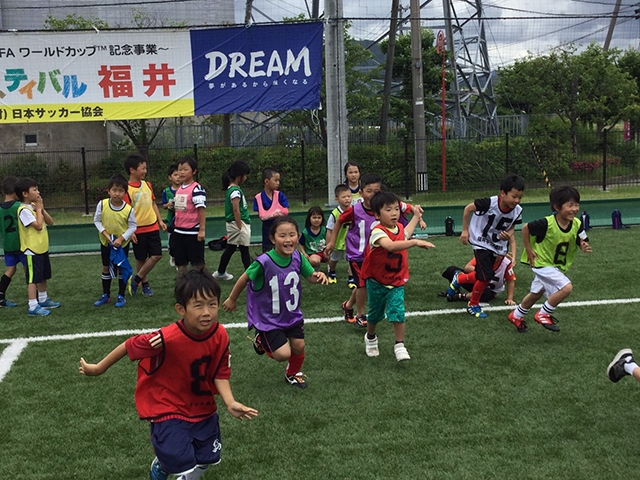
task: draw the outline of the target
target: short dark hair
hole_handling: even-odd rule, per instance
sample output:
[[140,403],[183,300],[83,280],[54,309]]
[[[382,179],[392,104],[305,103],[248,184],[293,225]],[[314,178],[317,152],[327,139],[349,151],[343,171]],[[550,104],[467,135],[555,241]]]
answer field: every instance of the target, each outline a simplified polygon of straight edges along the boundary
[[250,169],[249,165],[245,162],[240,160],[236,160],[231,164],[225,172],[223,172],[222,177],[223,190],[226,190],[234,179],[250,173]]
[[376,214],[380,214],[381,210],[387,205],[391,205],[400,204],[400,200],[394,193],[387,191],[380,191],[373,196],[370,201],[371,210]]
[[124,189],[126,194],[127,192],[128,194],[128,181],[121,175],[115,175],[110,178],[107,189],[109,190],[114,186],[118,186]]
[[322,218],[322,224],[326,223],[325,222],[324,213],[321,207],[317,206],[313,206],[307,211],[307,216],[305,220],[305,227],[308,228],[311,226],[310,220],[312,215],[320,215]]
[[36,181],[30,178],[21,178],[16,181],[14,188],[15,193],[19,200],[23,202],[24,198],[23,193],[29,191],[33,187],[37,187],[38,185]]
[[147,159],[142,156],[138,154],[131,154],[126,157],[124,164],[124,168],[128,176],[133,168],[135,170],[143,163],[147,163]]
[[221,292],[220,287],[216,280],[212,277],[211,273],[204,268],[193,268],[182,274],[178,275],[174,290],[176,302],[185,308],[190,299],[195,298],[199,295],[203,297],[207,295],[214,295],[220,302]]
[[578,203],[580,202],[580,195],[577,189],[571,186],[559,186],[552,189],[549,195],[551,206],[552,211],[558,211],[562,206],[564,204],[570,201]]
[[176,164],[172,164],[168,167],[167,172],[167,176],[170,177],[174,172],[178,170],[178,165]]
[[524,191],[525,187],[524,180],[519,176],[515,174],[509,174],[503,178],[500,184],[500,191],[507,193],[513,189],[520,191]]
[[193,157],[189,156],[185,156],[181,158],[180,158],[177,163],[178,166],[187,163],[195,173],[198,169],[198,164],[196,160]]
[[363,175],[360,180],[361,189],[363,189],[368,185],[377,183],[381,185],[382,185],[382,181],[381,177],[377,174],[372,173],[368,173],[364,175]]
[[3,179],[1,184],[0,185],[1,190],[4,195],[8,195],[15,194],[15,185],[18,180],[18,178],[14,176],[8,176]]
[[282,224],[287,223],[294,225],[298,234],[300,233],[300,231],[297,223],[293,217],[289,215],[285,215],[283,216],[279,216],[274,219],[269,231],[269,236],[274,238],[278,227]]
[[265,180],[268,180],[272,178],[275,174],[279,173],[276,169],[271,167],[267,167],[262,170],[262,182],[264,183]]
[[345,184],[344,183],[340,183],[335,187],[334,192],[336,198],[341,194],[346,191],[349,191],[350,193],[350,188]]

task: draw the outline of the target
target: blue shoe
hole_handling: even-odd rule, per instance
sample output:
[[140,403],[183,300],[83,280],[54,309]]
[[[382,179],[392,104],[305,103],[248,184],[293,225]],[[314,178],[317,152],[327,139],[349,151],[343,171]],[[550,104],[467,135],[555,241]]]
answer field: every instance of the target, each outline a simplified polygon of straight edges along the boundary
[[459,273],[463,273],[459,270],[457,270],[454,274],[453,278],[451,282],[448,287],[446,292],[448,297],[454,297],[456,294],[460,292],[460,286],[458,282],[458,277]]
[[143,285],[142,288],[143,294],[145,297],[149,297],[153,296],[153,292],[150,286],[148,285]]
[[158,461],[157,456],[153,461],[151,465],[150,472],[150,480],[167,480],[169,475],[161,466]]
[[50,314],[51,312],[48,310],[44,308],[39,305],[38,304],[35,308],[31,309],[28,310],[28,315],[31,316],[45,316]]
[[5,299],[5,300],[0,301],[0,307],[5,307],[9,308],[16,307],[17,305],[16,303],[9,301]]
[[488,316],[487,315],[482,309],[479,305],[473,305],[475,306],[468,305],[467,310],[468,313],[473,316],[477,318],[485,318]]
[[122,295],[118,295],[115,303],[115,307],[121,307],[125,306],[126,302],[125,297]]
[[140,284],[135,282],[136,281],[132,278],[129,284],[129,292],[132,297],[135,297],[136,295],[137,289],[139,288]]
[[101,306],[110,302],[110,297],[109,295],[105,293],[96,301],[94,302],[94,306],[99,307],[97,306]]
[[48,296],[47,299],[43,302],[39,302],[39,306],[46,309],[52,309],[57,308],[61,306],[61,303],[59,302],[52,301]]

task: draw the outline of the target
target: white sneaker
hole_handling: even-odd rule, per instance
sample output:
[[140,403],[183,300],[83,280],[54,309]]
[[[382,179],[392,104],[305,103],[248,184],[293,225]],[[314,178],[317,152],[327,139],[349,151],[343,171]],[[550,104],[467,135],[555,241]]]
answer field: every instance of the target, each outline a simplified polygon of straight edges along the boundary
[[214,279],[221,281],[229,281],[233,279],[234,277],[233,275],[227,272],[223,273],[225,274],[221,274],[217,271],[212,274],[212,275]]
[[404,343],[399,343],[394,345],[394,350],[397,361],[401,361],[408,360],[411,358],[407,350],[404,345]]
[[377,336],[373,339],[372,340],[368,338],[366,332],[364,336],[365,342],[365,350],[368,357],[375,357],[379,356],[378,341]]

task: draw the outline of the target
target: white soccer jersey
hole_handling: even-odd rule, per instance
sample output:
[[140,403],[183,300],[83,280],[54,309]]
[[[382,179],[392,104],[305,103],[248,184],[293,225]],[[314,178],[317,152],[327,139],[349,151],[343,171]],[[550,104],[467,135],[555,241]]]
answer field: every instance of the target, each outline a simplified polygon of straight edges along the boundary
[[499,207],[499,196],[493,196],[489,198],[481,199],[475,201],[477,211],[471,216],[469,227],[469,241],[474,249],[482,249],[489,250],[498,255],[506,255],[508,247],[508,240],[501,240],[499,236],[500,232],[508,230],[516,223],[521,221],[522,206],[518,205],[511,210],[506,212],[501,211]]

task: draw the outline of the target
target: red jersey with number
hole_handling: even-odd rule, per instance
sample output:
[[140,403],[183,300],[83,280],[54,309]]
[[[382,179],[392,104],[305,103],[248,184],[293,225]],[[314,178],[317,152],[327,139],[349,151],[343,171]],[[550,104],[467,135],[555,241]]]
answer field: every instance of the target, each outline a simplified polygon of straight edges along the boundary
[[[380,246],[372,247],[368,241],[365,251],[365,256],[362,268],[362,274],[364,279],[371,278],[383,285],[388,286],[402,286],[407,282],[409,277],[407,249],[391,252]],[[397,223],[398,228],[396,233],[379,224],[374,227],[371,232],[371,238],[375,241],[375,230],[382,230],[392,242],[405,240],[405,234],[403,224]]]
[[181,320],[154,332],[129,338],[125,344],[128,356],[133,361],[138,360],[138,380],[135,395],[136,408],[141,419],[152,421],[161,421],[175,418],[195,422],[213,415],[216,411],[214,379],[229,379],[231,373],[229,363],[229,339],[226,331],[222,325],[216,322],[204,335],[196,336],[188,332]]

